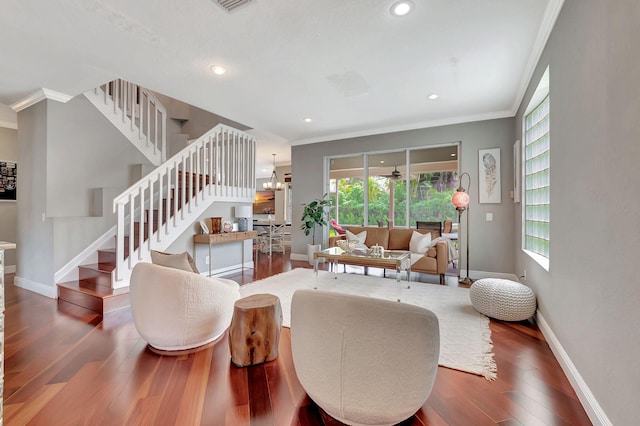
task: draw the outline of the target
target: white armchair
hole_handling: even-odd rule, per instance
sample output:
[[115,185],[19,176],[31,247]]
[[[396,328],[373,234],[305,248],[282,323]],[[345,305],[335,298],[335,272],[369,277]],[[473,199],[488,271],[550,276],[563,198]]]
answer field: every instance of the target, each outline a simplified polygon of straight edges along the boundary
[[426,401],[431,392],[437,373],[439,353],[439,325],[437,317],[432,312],[422,308],[392,301],[307,289],[294,292],[291,307],[291,341],[294,366],[301,384],[311,399],[332,417],[344,423],[354,425],[390,425],[399,423],[412,416]]
[[195,273],[153,264],[141,262],[134,267],[130,282],[130,298],[134,324],[139,333],[149,344],[149,348],[156,353],[173,355],[194,352],[210,345],[223,335],[230,325],[235,301],[240,298],[239,286],[236,282],[226,279],[205,277]]

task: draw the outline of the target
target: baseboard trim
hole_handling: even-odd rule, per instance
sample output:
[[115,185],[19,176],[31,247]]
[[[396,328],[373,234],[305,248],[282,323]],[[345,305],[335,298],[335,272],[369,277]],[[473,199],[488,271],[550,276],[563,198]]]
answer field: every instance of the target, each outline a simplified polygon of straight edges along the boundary
[[[227,274],[237,272],[243,269],[243,264],[239,263],[240,264],[230,265],[225,267],[213,269],[211,272],[212,277],[218,276],[222,276]],[[253,261],[244,263],[244,269],[253,269],[254,265]],[[200,271],[200,275],[204,276],[208,276],[209,272],[208,270]]]
[[8,266],[4,266],[4,272],[5,274],[16,273],[16,265],[6,265]]
[[[486,278],[495,278],[506,279],[514,281],[519,281],[517,276],[515,274],[511,273],[492,272],[471,270],[469,273],[470,278],[476,280]],[[466,276],[466,269],[461,271],[462,275]]]
[[14,285],[21,288],[28,290],[47,297],[53,299],[57,299],[57,287],[44,284],[23,278],[24,277],[14,276]]
[[593,424],[606,426],[613,425],[600,405],[584,380],[548,324],[541,313],[537,310],[536,319],[539,327],[556,358],[560,364],[562,369],[566,375],[575,391],[587,414]]

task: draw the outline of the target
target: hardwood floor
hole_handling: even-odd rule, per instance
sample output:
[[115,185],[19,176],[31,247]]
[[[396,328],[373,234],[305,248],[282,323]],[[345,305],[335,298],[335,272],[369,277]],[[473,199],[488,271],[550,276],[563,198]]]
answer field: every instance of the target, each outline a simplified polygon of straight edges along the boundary
[[[253,425],[311,425],[336,424],[307,397],[296,377],[291,356],[289,330],[283,327],[278,358],[272,362],[247,368],[238,368],[231,365],[227,336],[211,348],[190,355],[178,357],[159,356],[149,351],[133,325],[129,308],[102,317],[64,302],[58,302],[13,286],[13,275],[6,275],[4,421],[5,425]],[[402,425],[591,425],[566,378],[537,327],[529,322],[509,323],[491,320],[491,327],[499,378],[491,382],[477,376],[440,367],[433,391],[425,406]],[[287,255],[260,255],[257,269],[226,276],[243,284],[298,267],[310,267],[306,262],[290,261]]]

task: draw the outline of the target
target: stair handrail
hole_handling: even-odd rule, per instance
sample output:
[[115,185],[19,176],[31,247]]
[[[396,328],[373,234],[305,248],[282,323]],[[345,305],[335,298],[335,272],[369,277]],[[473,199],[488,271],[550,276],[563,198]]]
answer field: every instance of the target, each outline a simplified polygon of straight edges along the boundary
[[[137,262],[149,259],[151,250],[162,250],[167,247],[199,217],[214,200],[252,202],[255,195],[255,139],[252,135],[223,124],[218,124],[115,198],[113,202],[113,211],[117,217],[116,246],[116,267],[113,278],[114,288],[128,285],[128,276]],[[128,232],[129,238],[125,257],[125,236]],[[162,199],[171,200],[171,204],[163,203]],[[158,226],[154,230],[154,222],[157,218]],[[144,225],[135,226],[136,221]]]

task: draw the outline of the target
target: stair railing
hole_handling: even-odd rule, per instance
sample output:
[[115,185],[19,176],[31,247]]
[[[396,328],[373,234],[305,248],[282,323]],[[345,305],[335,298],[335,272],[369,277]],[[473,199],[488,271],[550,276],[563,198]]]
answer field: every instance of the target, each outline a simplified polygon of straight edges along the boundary
[[219,124],[182,150],[114,199],[113,208],[117,218],[116,253],[116,267],[112,281],[114,288],[127,286],[131,271],[137,262],[149,259],[151,250],[164,250],[194,223],[214,201],[252,202],[255,195],[255,139],[247,133]]
[[158,165],[166,160],[166,126],[167,110],[151,91],[135,84],[121,79],[118,79],[102,85],[84,94],[125,136],[154,164]]

